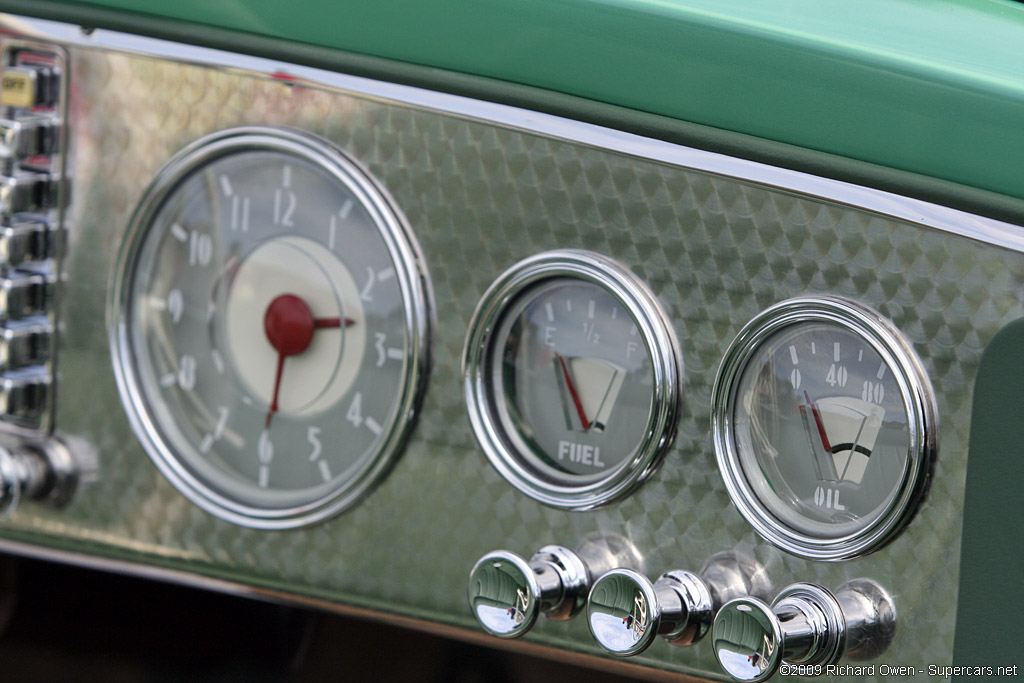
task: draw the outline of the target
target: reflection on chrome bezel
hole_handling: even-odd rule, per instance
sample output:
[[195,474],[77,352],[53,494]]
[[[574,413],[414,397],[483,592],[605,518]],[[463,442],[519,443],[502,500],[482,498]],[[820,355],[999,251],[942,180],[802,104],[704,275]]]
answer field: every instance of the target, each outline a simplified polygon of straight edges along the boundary
[[[332,142],[301,131],[276,127],[250,126],[219,131],[198,139],[178,152],[164,165],[145,192],[129,223],[114,271],[107,311],[109,338],[116,381],[132,428],[154,463],[175,487],[195,504],[214,515],[238,525],[260,529],[289,529],[322,521],[351,507],[371,491],[393,466],[419,412],[430,369],[430,340],[433,323],[433,296],[426,266],[416,238],[394,200],[361,164]],[[394,264],[404,307],[404,327],[408,342],[404,376],[395,402],[394,417],[385,428],[385,437],[355,475],[316,500],[285,508],[266,508],[237,501],[205,484],[165,438],[147,405],[146,393],[142,388],[130,339],[131,283],[136,271],[136,257],[158,212],[180,184],[205,165],[225,156],[247,151],[273,151],[292,155],[316,165],[352,192],[371,215]]]
[[[474,436],[495,469],[518,490],[545,504],[566,509],[590,509],[606,504],[631,492],[653,473],[675,438],[682,402],[683,364],[676,335],[655,296],[646,285],[620,263],[602,255],[582,250],[566,249],[547,252],[524,259],[503,273],[484,294],[471,320],[462,362],[465,397]],[[519,296],[536,285],[553,279],[573,279],[598,285],[610,293],[634,319],[651,361],[653,377],[652,403],[645,434],[631,455],[617,467],[593,482],[579,485],[558,485],[536,476],[524,462],[527,458],[514,446],[493,406],[498,399],[488,376],[489,361],[502,321]]]
[[[932,387],[919,359],[900,331],[890,322],[874,311],[856,302],[837,297],[821,296],[793,298],[768,308],[748,323],[731,344],[724,357],[712,390],[712,430],[719,469],[733,503],[760,535],[784,550],[808,559],[832,561],[853,558],[874,551],[892,539],[910,519],[925,492],[937,446],[937,415]],[[868,526],[854,533],[823,539],[799,532],[784,523],[768,511],[744,473],[737,448],[733,424],[737,387],[747,364],[761,344],[774,334],[789,326],[804,323],[829,323],[841,326],[858,335],[880,355],[896,379],[907,415],[909,436],[908,465],[889,506]]]

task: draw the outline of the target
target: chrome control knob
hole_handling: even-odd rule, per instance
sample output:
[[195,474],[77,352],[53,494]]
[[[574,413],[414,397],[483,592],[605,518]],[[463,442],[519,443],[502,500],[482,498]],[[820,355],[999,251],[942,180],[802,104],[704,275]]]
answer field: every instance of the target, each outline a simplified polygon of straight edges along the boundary
[[22,476],[18,464],[9,452],[0,446],[0,519],[7,518],[20,503],[22,492]]
[[469,586],[469,599],[474,615],[486,632],[502,638],[517,638],[530,630],[541,612],[555,620],[567,620],[579,613],[585,604],[591,581],[591,573],[585,561],[574,551],[560,545],[550,545],[541,548],[527,561],[518,555],[504,550],[492,551],[481,558],[471,570]]
[[73,459],[69,450],[61,441],[51,439],[44,443],[12,451],[0,446],[0,521],[14,512],[22,500],[42,501],[58,507],[69,501],[82,480],[82,472],[77,459]]
[[723,606],[714,621],[713,648],[717,659],[725,671],[737,681],[756,682],[770,678],[782,663],[823,668],[838,661],[845,653],[852,658],[870,658],[882,652],[890,643],[895,631],[895,611],[892,599],[880,585],[868,579],[856,579],[840,586],[834,594],[816,584],[798,583],[784,589],[770,607],[760,599],[749,597],[734,599]]
[[659,634],[671,641],[685,639],[694,642],[704,635],[711,623],[713,606],[710,592],[703,580],[690,572],[676,571],[665,573],[653,585],[644,575],[629,569],[619,568],[606,573],[593,585],[587,605],[587,621],[593,635],[602,648],[614,655],[622,657],[632,656],[645,651]]
[[0,447],[0,519],[6,518],[17,508],[23,497],[31,497],[45,486],[47,470],[45,463],[40,457],[31,452],[20,452],[13,454],[5,448]]
[[769,585],[765,569],[752,558],[736,551],[725,551],[712,556],[697,574],[687,571],[677,570],[666,572],[654,584],[640,573],[624,568],[615,569],[601,577],[592,588],[588,602],[588,625],[597,642],[609,653],[622,657],[633,656],[645,650],[659,634],[675,646],[690,646],[702,640],[710,629],[717,609],[725,602],[740,595],[766,595]]

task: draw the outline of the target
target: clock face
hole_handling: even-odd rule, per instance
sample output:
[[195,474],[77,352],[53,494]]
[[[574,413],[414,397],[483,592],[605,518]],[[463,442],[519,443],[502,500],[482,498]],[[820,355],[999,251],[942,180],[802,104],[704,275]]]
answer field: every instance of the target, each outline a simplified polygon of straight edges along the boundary
[[123,397],[144,445],[173,483],[205,509],[240,524],[267,528],[297,526],[339,512],[363,495],[387,469],[409,427],[423,382],[429,316],[426,278],[414,239],[386,196],[361,168],[325,141],[278,129],[239,129],[204,138],[172,159],[155,181],[140,208],[125,247],[116,294],[120,317],[114,343]]

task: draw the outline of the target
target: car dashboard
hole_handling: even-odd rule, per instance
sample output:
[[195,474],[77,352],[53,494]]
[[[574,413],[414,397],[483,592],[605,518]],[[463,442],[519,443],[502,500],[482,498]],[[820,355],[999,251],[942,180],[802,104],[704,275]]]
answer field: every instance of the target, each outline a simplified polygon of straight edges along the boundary
[[[420,630],[644,678],[826,673],[838,679],[951,677],[955,644],[967,630],[964,581],[976,582],[965,518],[975,457],[1008,435],[1005,420],[977,421],[979,383],[1013,380],[996,354],[1024,314],[1024,237],[1012,221],[874,187],[521,107],[270,58],[40,19],[2,16],[5,119],[50,116],[49,166],[11,151],[12,177],[46,174],[46,187],[4,211],[8,226],[45,221],[50,247],[6,268],[9,284],[28,271],[43,294],[5,317],[5,331],[30,322],[47,330],[33,356],[6,369],[4,446],[15,469],[1,470],[17,504],[0,526],[0,549],[13,555],[80,565]],[[820,621],[822,644],[777,630],[783,660],[748,640],[752,610],[788,624],[787,600]],[[56,84],[46,106],[10,104],[8,74],[44,74]],[[861,625],[849,600],[873,598]],[[1009,672],[1019,654],[979,664]],[[710,587],[705,603],[671,604]],[[276,322],[302,309],[308,323]],[[715,567],[743,575],[719,583]],[[28,462],[50,469],[33,479]]]

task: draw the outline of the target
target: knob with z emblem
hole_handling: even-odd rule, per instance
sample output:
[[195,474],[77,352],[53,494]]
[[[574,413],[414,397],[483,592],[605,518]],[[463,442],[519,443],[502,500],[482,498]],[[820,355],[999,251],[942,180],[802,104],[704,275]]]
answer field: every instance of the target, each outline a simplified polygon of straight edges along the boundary
[[729,600],[742,595],[765,595],[770,586],[764,568],[751,557],[736,551],[723,551],[709,558],[699,573],[677,570],[666,572],[653,583],[642,574],[627,568],[612,569],[596,581],[588,598],[587,609],[588,626],[600,646],[612,655],[626,657],[640,654],[660,635],[671,644],[680,647],[692,645],[703,639],[709,631],[717,609]]
[[474,615],[485,631],[500,638],[516,638],[528,632],[541,614],[554,621],[567,621],[583,611],[592,582],[614,567],[628,566],[642,568],[643,559],[629,540],[615,534],[596,532],[583,538],[575,550],[561,545],[544,545],[528,559],[506,550],[495,550],[487,553],[476,562],[470,574],[469,589],[469,602]]
[[586,564],[576,552],[562,546],[550,545],[539,549],[528,562],[517,554],[503,550],[490,551],[476,563],[470,574],[469,591],[470,604],[476,618],[485,631],[500,638],[517,638],[530,630],[542,612],[554,620],[565,620],[574,616],[582,609],[590,583],[591,573]]
[[873,658],[885,650],[893,639],[896,623],[894,600],[881,585],[869,579],[855,579],[840,586],[834,593],[816,584],[798,583],[785,588],[770,605],[760,599],[748,597],[734,599],[723,606],[715,619],[712,638],[715,655],[727,674],[737,681],[752,683],[767,680],[784,664],[804,667],[808,670],[821,669],[845,657],[862,660]]

